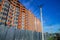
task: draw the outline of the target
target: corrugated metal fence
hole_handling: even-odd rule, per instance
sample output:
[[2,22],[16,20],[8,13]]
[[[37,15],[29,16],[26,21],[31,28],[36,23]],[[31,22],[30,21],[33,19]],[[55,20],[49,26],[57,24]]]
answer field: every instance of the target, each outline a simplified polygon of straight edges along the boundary
[[36,31],[32,32],[34,31],[24,30],[20,30],[13,27],[7,28],[9,27],[0,26],[0,40],[41,40],[41,33],[39,32],[34,32]]

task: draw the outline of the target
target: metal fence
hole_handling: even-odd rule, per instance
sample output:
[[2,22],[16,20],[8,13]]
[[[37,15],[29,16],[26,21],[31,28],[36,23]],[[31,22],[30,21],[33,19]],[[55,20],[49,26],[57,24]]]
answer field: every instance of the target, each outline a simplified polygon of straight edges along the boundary
[[7,28],[9,27],[1,26],[0,27],[0,40],[41,40],[41,33],[39,32],[33,31],[35,32],[28,30],[20,30],[13,27]]

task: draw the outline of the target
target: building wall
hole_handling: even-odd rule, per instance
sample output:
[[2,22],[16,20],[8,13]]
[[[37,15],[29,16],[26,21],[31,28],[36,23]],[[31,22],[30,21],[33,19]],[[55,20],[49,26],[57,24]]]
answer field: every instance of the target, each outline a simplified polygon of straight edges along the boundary
[[[0,20],[0,24],[4,25],[3,24],[6,26],[11,27],[15,27],[19,29],[26,30],[30,30],[34,31],[41,32],[42,28],[41,30],[41,24],[40,20],[35,17],[31,12],[31,11],[28,10],[21,4],[16,0],[2,0],[2,2],[0,2],[1,6],[0,4],[0,14],[1,14],[0,17],[1,17]],[[1,12],[2,12],[3,13],[1,13]]]
[[[1,22],[1,18],[2,16],[1,12],[2,6],[2,1],[0,1],[0,22]],[[1,24],[1,23],[0,23],[0,24]]]
[[[18,15],[20,14],[20,3],[17,2],[17,0],[15,1],[14,0],[2,0],[1,4],[2,3],[0,7],[2,7],[2,8],[0,8],[0,10],[1,10],[2,14],[3,15],[1,19],[2,20],[1,23],[9,26],[17,26],[18,25]],[[3,18],[5,19],[3,20]],[[6,18],[5,17],[6,16]],[[5,20],[6,19],[6,20]]]
[[[10,4],[9,14],[13,14],[11,15],[7,15],[10,16],[11,22],[7,22],[12,26],[16,26],[17,28],[18,24],[18,17],[20,13],[20,4],[16,1],[18,0],[13,1],[15,0],[11,1],[9,0]],[[12,17],[12,18],[11,19],[11,17]]]
[[41,32],[42,31],[41,24],[40,20],[35,17],[31,12],[32,11],[28,11],[28,30],[33,30],[34,31]]
[[8,7],[10,5],[7,6],[4,0],[1,1],[1,5],[0,8],[1,6],[0,11],[0,15],[1,13],[0,17],[1,15],[0,22],[1,20],[0,24],[2,24],[6,25],[7,18],[8,10],[9,10]]

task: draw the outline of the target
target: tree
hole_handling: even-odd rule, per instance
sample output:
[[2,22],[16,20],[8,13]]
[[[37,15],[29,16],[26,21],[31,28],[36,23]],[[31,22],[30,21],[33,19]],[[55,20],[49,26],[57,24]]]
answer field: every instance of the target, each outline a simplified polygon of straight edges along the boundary
[[53,36],[51,36],[47,39],[49,40],[53,40],[54,39]]

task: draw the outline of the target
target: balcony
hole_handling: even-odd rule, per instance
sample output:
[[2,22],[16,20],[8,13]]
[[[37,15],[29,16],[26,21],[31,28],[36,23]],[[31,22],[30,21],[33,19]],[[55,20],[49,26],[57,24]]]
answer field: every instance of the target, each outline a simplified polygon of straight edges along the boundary
[[6,18],[8,16],[3,15],[3,18]]
[[8,8],[11,6],[5,4],[2,6],[4,6]]
[[19,13],[20,9],[21,8],[16,7],[16,11],[18,11]]
[[7,12],[10,11],[6,8],[3,8],[1,9]]
[[9,9],[5,6],[2,7],[5,8],[8,10]]
[[4,4],[9,6],[9,2],[7,1],[6,0]]
[[2,21],[4,24],[6,20],[2,20]]
[[18,20],[14,20],[14,22],[18,22]]
[[0,22],[2,22],[1,19]]
[[14,7],[10,5],[10,9],[14,9]]
[[7,19],[11,21],[13,19],[9,18]]
[[0,18],[1,17],[4,15],[0,14]]

